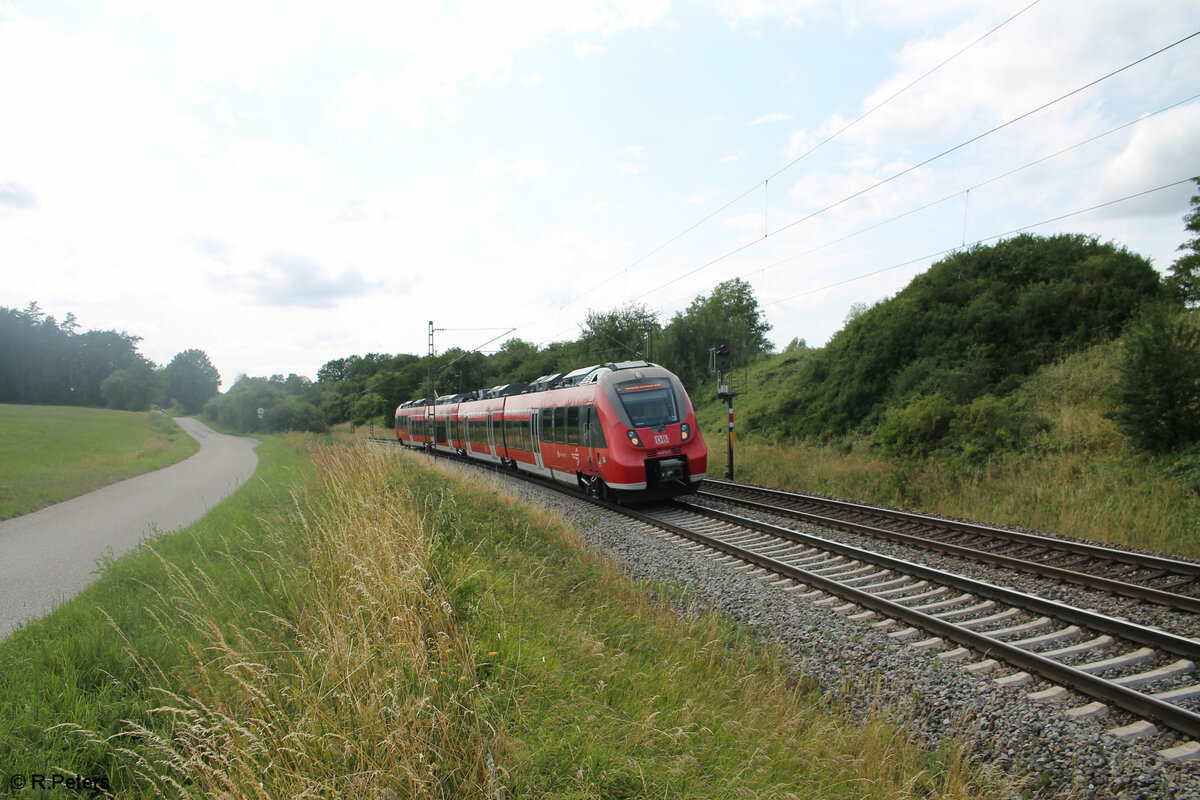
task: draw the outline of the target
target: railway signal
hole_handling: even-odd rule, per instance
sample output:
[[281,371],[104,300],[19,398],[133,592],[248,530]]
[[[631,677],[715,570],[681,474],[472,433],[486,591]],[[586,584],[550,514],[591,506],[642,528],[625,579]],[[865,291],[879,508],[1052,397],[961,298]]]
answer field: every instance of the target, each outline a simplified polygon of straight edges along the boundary
[[716,341],[712,350],[712,370],[717,373],[718,392],[717,397],[725,401],[727,409],[727,468],[725,477],[729,480],[734,480],[734,423],[733,400],[737,393],[731,391],[729,381],[732,371],[732,359],[728,340],[722,339]]

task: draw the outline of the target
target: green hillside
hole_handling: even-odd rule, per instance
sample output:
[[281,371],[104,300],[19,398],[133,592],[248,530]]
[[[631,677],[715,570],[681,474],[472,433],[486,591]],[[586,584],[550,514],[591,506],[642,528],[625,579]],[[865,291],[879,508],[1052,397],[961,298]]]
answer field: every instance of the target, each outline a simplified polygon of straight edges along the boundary
[[[1128,346],[1128,333],[1051,360],[1010,384],[1008,390],[966,406],[1022,420],[1023,431],[1007,429],[994,418],[976,417],[977,429],[948,433],[941,447],[899,455],[887,440],[886,410],[879,425],[830,436],[782,437],[768,412],[780,405],[781,385],[789,375],[794,380],[820,351],[800,350],[769,357],[748,370],[746,393],[736,399],[735,477],[741,480],[1034,528],[1200,558],[1200,447],[1193,445],[1155,456],[1135,447],[1114,422],[1115,394]],[[710,475],[720,475],[725,465],[724,407],[701,392],[694,395],[710,450]],[[935,391],[908,403],[905,409],[933,406],[927,399],[940,395]],[[1194,313],[1182,317],[1193,332],[1200,334],[1200,321]]]
[[[1039,366],[1120,332],[1125,322],[1144,302],[1161,296],[1160,278],[1146,258],[1081,235],[1061,235],[1048,238],[1024,235],[988,247],[978,246],[955,254],[933,265],[896,295],[857,315],[822,348],[796,364],[796,369],[780,376],[777,395],[768,406],[754,413],[755,425],[776,433],[801,437],[840,435],[876,427],[885,421],[889,410],[917,406],[914,417],[938,412],[930,404],[947,406],[942,416],[951,417],[990,412],[967,408],[985,395],[1007,394]],[[920,443],[901,441],[900,451]],[[893,428],[905,421],[892,419]]]

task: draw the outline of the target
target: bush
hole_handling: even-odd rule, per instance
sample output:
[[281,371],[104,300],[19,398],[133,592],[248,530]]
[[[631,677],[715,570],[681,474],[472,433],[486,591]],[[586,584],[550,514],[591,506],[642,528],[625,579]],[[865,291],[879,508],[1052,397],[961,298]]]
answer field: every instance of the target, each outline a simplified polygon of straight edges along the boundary
[[285,397],[273,405],[264,415],[264,427],[270,431],[305,431],[315,433],[328,433],[329,427],[321,411],[311,404],[292,397]]
[[1191,314],[1163,304],[1152,304],[1132,323],[1124,338],[1118,367],[1119,377],[1111,395],[1115,409],[1107,415],[1136,447],[1154,453],[1178,451],[1200,442],[1200,330]]
[[1033,413],[1023,404],[988,394],[962,405],[955,405],[939,393],[918,397],[902,409],[890,408],[876,431],[877,446],[887,455],[902,458],[922,458],[938,454],[962,465],[977,465],[985,462],[995,454],[1017,448],[1028,437],[1048,427],[1048,423]]
[[892,408],[888,410],[876,432],[877,439],[882,450],[887,455],[905,458],[927,456],[939,450],[950,431],[955,412],[954,406],[939,393],[918,397],[902,409]]
[[959,458],[967,464],[975,465],[984,463],[995,453],[1016,449],[1032,435],[1048,428],[1048,423],[1030,411],[1022,404],[1002,399],[989,394],[978,398],[969,404],[958,409],[951,423],[950,438]]

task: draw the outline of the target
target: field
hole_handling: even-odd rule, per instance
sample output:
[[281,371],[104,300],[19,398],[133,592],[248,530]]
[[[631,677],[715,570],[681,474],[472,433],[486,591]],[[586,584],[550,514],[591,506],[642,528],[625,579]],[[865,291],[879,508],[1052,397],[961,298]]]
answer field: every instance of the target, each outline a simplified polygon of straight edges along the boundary
[[804,679],[727,620],[703,614],[681,618],[669,609],[670,587],[631,585],[611,563],[579,546],[577,533],[550,514],[517,506],[488,483],[474,484],[405,454],[365,445],[313,445],[309,438],[264,437],[257,476],[197,524],[119,559],[79,598],[0,643],[0,739],[9,747],[8,774],[61,771],[102,781],[119,797],[605,797],[1004,797],[1012,790],[978,769],[953,745],[928,753],[908,744],[900,728],[880,720],[856,724]]
[[183,460],[198,450],[198,444],[165,415],[72,407],[0,405],[0,520],[14,517]]

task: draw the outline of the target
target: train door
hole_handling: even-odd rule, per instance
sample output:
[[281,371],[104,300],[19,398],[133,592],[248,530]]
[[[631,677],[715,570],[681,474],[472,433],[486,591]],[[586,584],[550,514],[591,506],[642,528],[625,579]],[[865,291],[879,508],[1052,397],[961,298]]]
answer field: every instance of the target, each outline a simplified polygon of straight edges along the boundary
[[601,421],[595,405],[589,404],[580,408],[580,418],[581,428],[580,435],[581,443],[584,448],[586,462],[589,472],[594,475],[601,474],[603,461],[606,457],[606,441]]
[[542,426],[541,421],[542,409],[532,409],[529,422],[530,428],[530,437],[531,445],[534,455],[534,462],[539,472],[545,471],[545,466],[543,457],[541,451],[541,432]]

